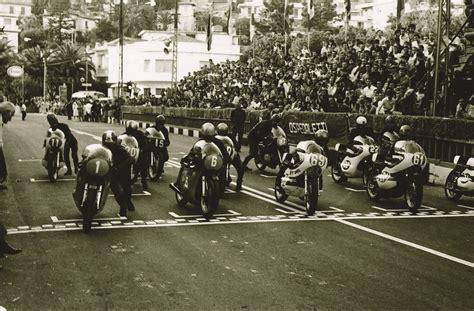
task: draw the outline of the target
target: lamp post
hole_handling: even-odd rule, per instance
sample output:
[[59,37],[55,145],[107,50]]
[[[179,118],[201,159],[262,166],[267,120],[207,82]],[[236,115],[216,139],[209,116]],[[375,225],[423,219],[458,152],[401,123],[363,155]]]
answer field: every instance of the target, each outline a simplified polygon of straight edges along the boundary
[[44,72],[43,81],[43,100],[45,104],[46,102],[47,84],[47,70],[46,57],[44,57],[42,58],[43,62],[43,68]]

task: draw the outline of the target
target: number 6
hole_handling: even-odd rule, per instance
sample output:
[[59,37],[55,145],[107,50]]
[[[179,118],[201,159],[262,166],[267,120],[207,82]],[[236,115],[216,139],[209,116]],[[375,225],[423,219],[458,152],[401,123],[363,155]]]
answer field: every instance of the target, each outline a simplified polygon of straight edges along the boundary
[[216,156],[212,156],[211,159],[211,165],[212,167],[216,167],[217,165],[217,158]]

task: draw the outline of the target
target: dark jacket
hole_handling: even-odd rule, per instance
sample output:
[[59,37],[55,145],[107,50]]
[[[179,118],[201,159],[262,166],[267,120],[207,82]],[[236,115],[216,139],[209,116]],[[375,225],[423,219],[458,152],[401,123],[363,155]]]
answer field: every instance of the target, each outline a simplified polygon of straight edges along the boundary
[[230,119],[233,126],[233,129],[236,131],[243,131],[246,117],[246,112],[241,108],[236,108],[231,111],[231,114]]
[[360,128],[356,127],[350,131],[349,138],[349,142],[351,142],[355,139],[354,138],[360,135],[361,136],[367,136],[374,137],[373,132],[369,127],[364,127]]
[[248,135],[249,140],[254,140],[258,141],[264,138],[269,135],[270,135],[273,125],[271,120],[263,120],[255,125],[249,132]]
[[164,135],[165,139],[165,145],[167,148],[170,144],[169,136],[169,132],[167,128],[164,125],[162,128],[158,128],[156,125],[151,127],[161,132]]
[[72,142],[73,141],[77,141],[73,134],[72,133],[68,125],[63,123],[58,123],[53,126],[50,127],[54,130],[58,129],[62,131],[64,133],[66,141]]

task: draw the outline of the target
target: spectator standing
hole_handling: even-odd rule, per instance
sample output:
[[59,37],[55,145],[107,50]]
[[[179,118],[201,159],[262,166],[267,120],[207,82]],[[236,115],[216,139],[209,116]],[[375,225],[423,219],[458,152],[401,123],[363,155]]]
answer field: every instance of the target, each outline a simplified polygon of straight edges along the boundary
[[26,103],[22,103],[20,110],[21,110],[22,120],[23,121],[25,120],[27,113],[27,108],[25,104]]
[[240,103],[236,103],[236,108],[231,111],[230,122],[231,120],[232,126],[232,138],[234,142],[235,146],[236,152],[240,153],[242,141],[244,130],[244,126],[246,117],[246,113],[242,108]]
[[462,98],[460,98],[457,105],[456,110],[455,118],[464,119],[468,117],[468,107],[466,101]]

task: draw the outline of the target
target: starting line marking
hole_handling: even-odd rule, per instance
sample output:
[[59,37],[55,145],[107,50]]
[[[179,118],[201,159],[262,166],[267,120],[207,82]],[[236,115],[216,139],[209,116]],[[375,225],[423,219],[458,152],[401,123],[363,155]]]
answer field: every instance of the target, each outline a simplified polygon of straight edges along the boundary
[[[175,218],[200,218],[204,216],[202,215],[180,215],[174,212],[168,212],[168,214]],[[230,213],[226,214],[214,214],[213,218],[217,217],[234,216],[241,216],[241,214],[232,210],[226,210]]]
[[18,162],[40,162],[43,160],[39,159],[18,159]]
[[[30,182],[34,183],[51,182],[49,179],[40,179],[30,178]],[[77,179],[69,178],[63,178],[62,179],[58,179],[55,181],[59,182],[74,181]]]
[[[132,196],[151,196],[152,194],[150,192],[146,191],[142,191],[142,193],[132,193]],[[108,197],[112,197],[115,195],[113,194],[109,194]]]
[[[380,207],[372,205],[371,208],[372,208],[383,211],[388,212],[408,212],[409,210],[404,208],[402,209],[387,209]],[[418,211],[437,211],[437,209],[435,208],[424,205],[422,205],[420,206],[424,208],[418,209]]]
[[[81,219],[67,219],[59,220],[57,216],[52,216],[50,217],[53,223],[64,223],[77,222],[81,222],[83,221],[82,217]],[[93,221],[114,221],[127,220],[127,217],[117,217],[113,218],[94,218]]]
[[474,268],[474,263],[440,252],[421,245],[416,244],[387,234],[350,222],[343,219],[335,219],[336,222],[353,227],[354,228],[370,233],[381,237],[387,239],[403,244],[434,255],[440,257],[447,259],[460,264],[465,265],[471,268]]

